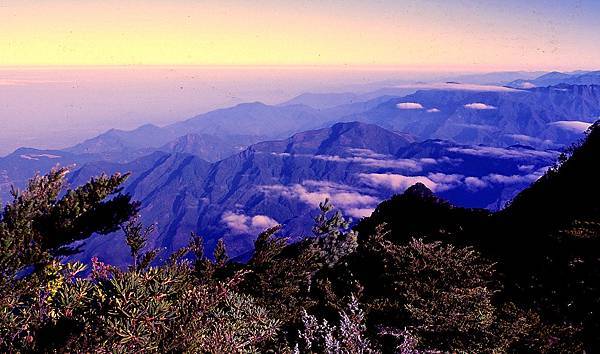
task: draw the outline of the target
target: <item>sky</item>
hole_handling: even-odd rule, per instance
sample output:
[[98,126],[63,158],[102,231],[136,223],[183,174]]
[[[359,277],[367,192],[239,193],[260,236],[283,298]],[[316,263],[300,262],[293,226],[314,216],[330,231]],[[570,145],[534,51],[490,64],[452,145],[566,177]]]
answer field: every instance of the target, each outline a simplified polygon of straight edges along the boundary
[[76,67],[30,67],[0,68],[0,156],[7,154],[22,146],[42,148],[61,148],[75,144],[112,128],[123,129],[132,129],[147,123],[162,125],[186,119],[208,111],[241,103],[259,101],[269,104],[278,104],[304,92],[367,91],[384,86],[391,79],[407,82],[418,80],[439,78],[440,73],[410,72],[382,68],[304,67],[279,66],[275,67],[187,66],[119,66],[113,67],[80,66]]
[[91,66],[114,65],[318,65],[391,66],[427,70],[510,70],[587,69],[600,67],[600,42],[597,37],[600,32],[600,0],[501,0],[372,0],[368,1],[346,0],[262,0],[248,1],[226,0],[213,1],[173,0],[168,1],[112,0],[0,0],[0,66]]
[[0,156],[20,146],[55,148],[68,146],[112,128],[131,129],[146,123],[162,125],[241,102],[260,101],[273,104],[282,102],[304,92],[360,90],[374,82],[394,80],[400,82],[426,81],[459,73],[513,70],[600,70],[600,0],[502,0],[217,0],[0,0],[0,119],[4,126],[0,134]]

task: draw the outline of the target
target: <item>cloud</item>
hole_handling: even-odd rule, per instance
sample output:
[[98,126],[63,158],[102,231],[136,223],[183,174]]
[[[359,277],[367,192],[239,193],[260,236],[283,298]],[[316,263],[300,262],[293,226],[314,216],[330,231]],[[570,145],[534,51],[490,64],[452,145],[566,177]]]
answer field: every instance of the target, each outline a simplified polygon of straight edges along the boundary
[[370,216],[373,212],[375,208],[350,208],[345,211],[349,216],[357,218],[362,218]]
[[464,107],[468,109],[477,110],[493,110],[498,109],[494,106],[485,104],[486,103],[472,103],[468,104],[465,104]]
[[281,157],[288,157],[295,156],[290,153],[289,153],[281,152],[283,153],[275,152],[271,152],[271,155]]
[[532,171],[535,166],[533,165],[518,165],[518,167],[519,171],[528,172]]
[[530,183],[536,180],[540,177],[532,175],[534,174],[528,175],[507,175],[495,174],[491,174],[483,178],[487,181],[497,184],[511,184],[526,183]]
[[478,124],[456,123],[458,124],[454,124],[454,126],[476,129],[486,131],[494,131],[498,130],[498,128],[490,125]]
[[448,148],[448,151],[453,152],[476,156],[489,157],[493,157],[505,159],[516,159],[539,158],[555,159],[560,154],[555,151],[543,151],[528,149],[507,148],[503,148],[484,146],[472,146],[470,147],[454,147]]
[[430,113],[437,113],[442,112],[437,108],[432,108],[430,109],[429,109],[425,112]]
[[371,210],[379,203],[379,199],[373,196],[361,193],[351,186],[325,181],[306,180],[300,184],[295,184],[287,186],[281,185],[267,185],[258,187],[269,195],[275,195],[290,199],[298,200],[314,208],[318,207],[325,199],[329,199],[334,206],[341,209],[345,213],[351,216],[363,215],[367,209]]
[[[507,185],[524,183],[528,184],[534,182],[544,175],[551,166],[546,166],[524,175],[512,175],[490,174],[481,178],[488,183],[499,184],[503,184]],[[529,166],[519,166],[519,170],[527,171],[527,170],[531,171],[533,167],[529,168]]]
[[354,163],[373,168],[381,168],[398,169],[413,172],[420,172],[425,165],[435,164],[441,162],[449,162],[449,159],[443,158],[438,161],[430,158],[410,159],[398,159],[391,155],[377,153],[369,149],[361,148],[351,148],[346,150],[353,156],[325,155],[297,154],[274,152],[269,153],[274,156],[285,157],[310,158],[310,159],[341,163]]
[[487,182],[477,177],[466,177],[464,181],[464,182],[468,189],[473,190],[477,190],[485,188],[489,185]]
[[401,103],[399,103],[395,106],[399,109],[404,110],[413,110],[424,109],[424,108],[420,103],[410,102],[405,102]]
[[522,175],[504,175],[495,173],[480,177],[466,177],[464,180],[464,184],[471,190],[477,190],[485,188],[493,184],[511,185],[516,184],[529,184],[534,182],[544,175],[550,166],[543,167],[533,171],[534,167],[533,165],[519,165],[518,170],[525,172],[530,172]]
[[437,183],[425,176],[408,176],[397,174],[360,173],[359,176],[366,184],[378,187],[384,187],[392,190],[401,192],[417,183],[422,183],[430,189],[434,191],[438,187]]
[[459,174],[447,174],[441,173],[437,172],[439,173],[429,173],[428,178],[435,182],[439,184],[441,183],[446,184],[455,184],[460,183],[464,176]]
[[369,149],[361,148],[350,148],[346,150],[354,156],[361,157],[366,157],[380,159],[388,159],[393,158],[392,156],[385,154],[383,154],[377,153]]
[[409,159],[395,159],[391,156],[380,154],[372,154],[373,157],[364,157],[367,156],[364,152],[359,156],[354,156],[344,157],[336,155],[292,155],[295,156],[303,156],[318,160],[342,163],[356,163],[367,167],[380,168],[387,168],[400,169],[414,172],[418,172],[422,170],[424,164],[432,163],[431,159],[419,159],[415,160]]
[[58,155],[48,154],[32,154],[26,155],[28,154],[24,154],[20,155],[20,158],[28,160],[39,160],[40,158],[55,159],[60,158],[62,157]]
[[228,211],[223,214],[221,220],[229,229],[234,234],[256,234],[261,232],[268,228],[278,225],[277,221],[265,215],[261,215],[249,216]]
[[524,89],[528,89],[535,88],[536,86],[536,85],[530,82],[524,82],[520,84],[519,83],[519,87]]
[[542,144],[550,145],[553,143],[549,140],[544,140],[534,137],[526,135],[520,134],[506,134],[506,136],[511,138],[517,142],[521,143],[525,143]]
[[549,123],[548,125],[557,127],[558,128],[572,132],[577,133],[582,133],[586,131],[592,124],[587,122],[579,121],[556,121],[558,122]]

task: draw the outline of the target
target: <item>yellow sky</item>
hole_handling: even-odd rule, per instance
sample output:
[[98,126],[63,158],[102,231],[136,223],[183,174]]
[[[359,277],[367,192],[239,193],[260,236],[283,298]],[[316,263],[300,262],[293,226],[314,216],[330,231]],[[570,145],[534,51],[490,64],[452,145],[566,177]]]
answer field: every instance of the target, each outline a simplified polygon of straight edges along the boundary
[[313,1],[284,2],[262,1],[239,2],[224,0],[219,2],[199,1],[96,1],[80,0],[0,1],[0,66],[55,65],[367,65],[395,65],[424,67],[469,66],[537,68],[554,64],[590,64],[587,56],[572,56],[574,43],[552,43],[553,38],[540,38],[536,44],[537,32],[545,28],[531,28],[530,35],[517,36],[506,28],[490,28],[490,24],[468,11],[456,12],[470,18],[464,20],[445,17],[443,9],[416,7],[377,9],[367,6],[345,6],[341,1],[329,6]]

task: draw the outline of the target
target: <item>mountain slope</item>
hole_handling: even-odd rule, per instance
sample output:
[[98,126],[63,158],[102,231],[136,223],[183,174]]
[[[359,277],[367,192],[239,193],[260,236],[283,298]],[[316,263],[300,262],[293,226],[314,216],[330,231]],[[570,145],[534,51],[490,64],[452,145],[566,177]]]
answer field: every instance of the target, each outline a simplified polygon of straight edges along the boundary
[[[284,140],[258,143],[239,153],[212,164],[188,154],[171,154],[159,152],[127,164],[90,163],[73,175],[72,184],[77,185],[102,171],[132,171],[125,190],[143,203],[141,214],[146,222],[158,222],[158,230],[153,240],[154,244],[169,250],[185,244],[191,231],[199,232],[205,237],[209,251],[220,237],[224,237],[231,255],[241,255],[251,250],[253,238],[263,229],[278,223],[283,224],[294,240],[311,234],[310,226],[319,203],[328,198],[349,217],[360,218],[370,214],[378,202],[420,181],[440,195],[462,205],[497,208],[541,175],[546,167],[554,162],[558,153],[514,146],[510,149],[465,146],[442,141],[413,142],[411,137],[368,124],[352,122],[336,124],[332,127],[299,133]],[[97,255],[111,259],[121,254],[108,247],[110,241],[94,241],[85,250],[82,260]]]
[[522,88],[541,87],[552,86],[561,84],[578,85],[600,85],[600,71],[595,71],[587,72],[582,72],[565,73],[557,72],[553,72],[545,74],[533,79],[521,79],[513,81],[507,84],[508,86]]
[[498,146],[521,144],[545,148],[571,144],[579,138],[584,130],[600,116],[600,86],[585,86],[564,85],[555,87],[493,92],[484,92],[461,90],[423,90],[411,95],[397,99],[392,99],[371,110],[343,118],[353,120],[376,124],[386,128],[409,133],[420,139],[436,138],[450,140],[465,144],[484,144]]
[[583,143],[566,156],[556,168],[550,170],[530,186],[518,194],[504,210],[494,213],[477,209],[468,209],[457,207],[437,197],[425,185],[415,185],[402,194],[381,203],[370,217],[363,219],[356,228],[359,232],[359,239],[373,233],[377,226],[385,223],[385,229],[390,232],[394,242],[404,244],[414,237],[437,240],[475,247],[496,262],[496,267],[502,275],[504,294],[502,298],[519,306],[532,308],[543,314],[547,320],[575,324],[580,328],[587,352],[596,352],[600,346],[600,285],[600,189],[597,182],[600,178],[598,167],[600,160],[600,125],[596,123]]

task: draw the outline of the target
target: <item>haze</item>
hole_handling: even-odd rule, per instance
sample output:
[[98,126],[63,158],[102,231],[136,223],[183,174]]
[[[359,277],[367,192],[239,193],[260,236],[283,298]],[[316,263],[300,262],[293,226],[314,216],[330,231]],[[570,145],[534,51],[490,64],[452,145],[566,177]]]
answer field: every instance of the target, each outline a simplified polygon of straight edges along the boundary
[[14,68],[0,70],[0,114],[4,128],[0,136],[0,154],[6,154],[18,147],[61,148],[74,144],[112,128],[129,129],[148,123],[160,125],[185,119],[210,110],[229,106],[243,102],[259,101],[272,104],[279,103],[304,92],[366,90],[377,87],[377,81],[395,79],[399,82],[440,77],[443,73],[409,72],[395,69],[373,68],[258,67],[88,67],[62,68]]

